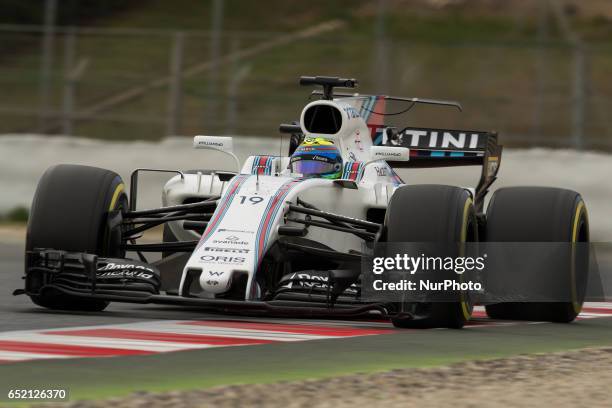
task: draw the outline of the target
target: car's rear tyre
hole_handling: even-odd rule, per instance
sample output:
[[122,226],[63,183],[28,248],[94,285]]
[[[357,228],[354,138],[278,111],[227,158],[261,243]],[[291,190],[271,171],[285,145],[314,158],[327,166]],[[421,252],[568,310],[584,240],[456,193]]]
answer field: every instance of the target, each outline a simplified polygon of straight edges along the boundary
[[[477,222],[471,196],[465,189],[442,185],[416,185],[400,187],[393,195],[388,206],[385,221],[385,234],[387,242],[445,242],[452,243],[477,241]],[[467,295],[462,293],[457,302],[407,303],[399,305],[405,313],[401,313],[392,319],[394,326],[405,328],[432,328],[436,327],[461,328],[470,317],[473,307]],[[420,316],[413,318],[415,313]]]
[[[582,197],[576,192],[564,189],[543,187],[513,187],[499,189],[493,195],[487,210],[487,224],[486,231],[487,241],[494,242],[589,242],[589,229],[587,211]],[[572,322],[581,310],[584,300],[587,275],[586,270],[588,263],[584,266],[583,259],[579,265],[571,265],[572,274],[565,281],[574,287],[570,288],[573,298],[571,302],[502,303],[487,305],[486,310],[489,317],[496,319],[527,320],[561,322]],[[566,274],[566,270],[560,270],[559,274]],[[564,276],[559,276],[559,282],[563,281]]]
[[[32,204],[26,239],[26,251],[38,248],[44,248],[95,254],[101,256],[123,257],[126,253],[120,249],[121,238],[120,225],[109,228],[109,216],[113,216],[116,225],[117,213],[128,208],[124,185],[120,176],[111,171],[93,167],[76,165],[58,165],[48,169],[39,182]],[[31,297],[32,301],[37,305],[51,309],[93,311],[102,311],[109,303],[105,301],[70,296],[53,289],[47,289],[40,293]],[[26,256],[26,273],[29,265]]]

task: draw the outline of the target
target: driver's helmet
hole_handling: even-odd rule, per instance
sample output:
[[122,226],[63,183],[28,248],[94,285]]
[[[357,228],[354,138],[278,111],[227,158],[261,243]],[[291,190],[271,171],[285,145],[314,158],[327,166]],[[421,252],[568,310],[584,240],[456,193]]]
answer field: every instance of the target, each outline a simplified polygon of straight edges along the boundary
[[337,179],[341,177],[343,164],[341,153],[331,140],[321,137],[307,137],[297,148],[291,157],[289,166],[292,173],[297,173],[302,174],[304,178],[314,178]]

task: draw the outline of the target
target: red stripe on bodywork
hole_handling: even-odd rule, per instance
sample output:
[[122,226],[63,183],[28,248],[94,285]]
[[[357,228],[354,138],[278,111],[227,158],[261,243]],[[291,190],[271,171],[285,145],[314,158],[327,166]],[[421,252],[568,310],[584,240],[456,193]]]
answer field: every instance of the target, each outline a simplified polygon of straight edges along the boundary
[[264,344],[273,342],[270,340],[265,340],[204,335],[171,333],[118,329],[88,329],[84,330],[78,330],[51,332],[46,332],[43,334],[109,338],[126,339],[156,341],[213,345],[223,346],[240,345]]
[[348,177],[349,175],[349,179],[354,180],[356,180],[358,176],[359,166],[360,166],[360,162],[354,162],[351,164],[351,168]]
[[96,347],[56,344],[0,340],[0,350],[36,353],[59,355],[64,355],[85,357],[90,356],[102,356],[125,355],[139,355],[152,354],[152,352],[141,350],[118,349],[114,348]]
[[232,184],[228,190],[219,205],[215,210],[214,214],[198,243],[196,249],[199,249],[203,244],[212,234],[216,230],[217,225],[225,214],[234,195],[242,185],[242,183],[248,178],[240,176],[238,176],[232,180]]
[[256,248],[256,264],[258,265],[259,261],[263,255],[265,248],[268,235],[268,231],[269,225],[277,213],[278,208],[282,205],[283,201],[290,191],[300,180],[290,180],[281,186],[277,191],[271,200],[269,206],[269,210],[267,214],[265,214],[264,220],[258,229],[259,236],[257,237],[258,241],[258,244]]
[[389,333],[393,331],[389,329],[365,329],[357,328],[316,326],[312,325],[297,325],[270,323],[242,322],[243,321],[194,321],[192,322],[181,322],[181,324],[241,329],[250,330],[263,331],[280,332],[296,334],[313,335],[341,337],[356,336],[373,335]]
[[267,165],[267,161],[269,157],[270,156],[259,156],[259,160],[257,166],[257,174],[263,175],[265,173]]
[[[380,127],[384,127],[384,122],[385,116],[380,114],[385,112],[385,108],[386,102],[384,96],[376,96],[375,101],[371,109],[368,110],[371,112],[367,112],[367,119],[366,123],[370,131],[370,135],[372,140],[374,140],[376,136],[376,129]],[[373,111],[379,114],[372,114]]]

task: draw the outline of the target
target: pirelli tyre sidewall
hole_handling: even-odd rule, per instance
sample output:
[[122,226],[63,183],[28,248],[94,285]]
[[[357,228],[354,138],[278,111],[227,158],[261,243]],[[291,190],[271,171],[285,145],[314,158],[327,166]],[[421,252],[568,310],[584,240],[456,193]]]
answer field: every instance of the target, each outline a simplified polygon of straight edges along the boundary
[[[580,194],[572,190],[544,187],[512,187],[497,190],[493,195],[487,209],[486,240],[492,242],[589,242],[589,224],[586,206]],[[561,322],[572,322],[580,312],[584,301],[587,276],[588,259],[577,260],[573,258],[568,269],[559,271],[559,282],[567,282],[573,298],[571,302],[500,303],[486,306],[487,314],[493,319],[531,320]]]
[[[119,212],[127,210],[128,202],[124,184],[120,176],[108,170],[87,166],[62,164],[49,168],[40,180],[32,203],[26,238],[26,250],[37,248],[46,248],[77,252],[85,252],[102,256],[122,257],[126,254],[119,248],[121,229],[120,225],[109,229],[109,217],[120,218]],[[102,310],[107,306],[108,302],[69,296],[54,290],[47,290],[31,297],[33,302],[38,305],[53,309],[97,311]],[[26,274],[28,266],[26,256]]]
[[[478,241],[478,229],[471,194],[463,188],[443,185],[416,185],[414,186],[403,186],[397,189],[390,200],[386,214],[384,238],[388,242],[447,242],[452,243]],[[474,306],[466,293],[461,293],[457,302],[409,303],[399,305],[400,313],[392,319],[394,326],[409,328],[425,328],[438,327],[461,328],[470,317]]]

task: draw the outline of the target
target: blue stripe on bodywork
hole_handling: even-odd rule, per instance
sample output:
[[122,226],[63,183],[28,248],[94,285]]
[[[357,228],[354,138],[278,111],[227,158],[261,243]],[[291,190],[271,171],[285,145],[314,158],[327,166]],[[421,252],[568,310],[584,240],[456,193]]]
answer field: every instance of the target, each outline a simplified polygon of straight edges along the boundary
[[[283,184],[269,201],[263,214],[255,239],[256,239],[255,254],[255,263],[256,267],[267,244],[274,219],[275,219],[284,202],[284,198],[286,197],[293,186],[302,180],[290,180]],[[264,241],[261,248],[259,244],[262,234],[264,234]],[[269,213],[271,217],[267,217]]]
[[234,178],[228,187],[227,192],[223,197],[214,212],[209,223],[198,244],[196,249],[200,247],[213,233],[226,214],[233,199],[241,188],[243,183],[248,179],[249,175],[239,175]]

